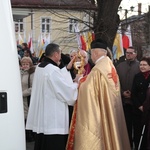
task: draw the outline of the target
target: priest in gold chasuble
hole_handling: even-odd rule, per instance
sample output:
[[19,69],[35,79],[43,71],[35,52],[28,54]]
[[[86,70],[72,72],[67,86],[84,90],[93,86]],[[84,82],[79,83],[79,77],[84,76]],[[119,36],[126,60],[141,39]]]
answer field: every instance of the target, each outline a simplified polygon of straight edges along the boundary
[[120,93],[120,88],[118,76],[116,72],[115,68],[111,60],[107,56],[107,50],[106,52],[107,47],[106,43],[101,40],[96,40],[91,43],[91,57],[95,65],[87,77],[84,82],[82,82],[79,88],[79,93],[77,103],[75,106],[74,113],[72,118],[72,122],[70,130],[70,134],[68,139],[68,143],[66,149],[69,150],[131,150],[130,146],[124,117],[122,105]]

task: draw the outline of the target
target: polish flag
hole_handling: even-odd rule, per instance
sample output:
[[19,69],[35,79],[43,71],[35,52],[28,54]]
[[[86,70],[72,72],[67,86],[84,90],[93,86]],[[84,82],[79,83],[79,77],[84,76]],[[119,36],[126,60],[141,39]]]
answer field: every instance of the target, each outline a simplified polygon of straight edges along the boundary
[[81,42],[81,46],[82,50],[85,50],[86,52],[87,48],[86,41],[84,35],[81,35],[80,38]]
[[29,34],[28,43],[28,47],[33,55],[34,52],[33,47],[32,34],[32,33]]
[[132,42],[131,29],[130,25],[129,25],[126,31],[122,37],[123,47],[123,48],[127,49],[127,48],[132,46]]

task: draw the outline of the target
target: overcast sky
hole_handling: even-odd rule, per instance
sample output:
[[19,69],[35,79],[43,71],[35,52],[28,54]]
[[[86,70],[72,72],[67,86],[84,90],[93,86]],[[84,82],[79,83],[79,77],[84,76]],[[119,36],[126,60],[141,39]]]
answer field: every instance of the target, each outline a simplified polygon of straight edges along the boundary
[[[134,12],[128,11],[128,17],[133,15],[137,15],[138,14],[137,10],[138,12],[138,3],[142,3],[142,11],[141,9],[142,13],[144,13],[148,11],[148,5],[150,5],[150,0],[122,0],[121,5],[119,5],[123,8],[121,9],[125,9],[130,10],[130,7],[133,6],[134,8]],[[121,13],[120,11],[121,18],[119,19],[125,19],[124,12],[126,11],[122,11]]]
[[124,9],[130,9],[131,5],[132,6],[136,7],[134,8],[137,9],[138,3],[142,3],[142,11],[145,11],[143,12],[148,11],[148,5],[150,5],[150,0],[122,0],[121,5]]

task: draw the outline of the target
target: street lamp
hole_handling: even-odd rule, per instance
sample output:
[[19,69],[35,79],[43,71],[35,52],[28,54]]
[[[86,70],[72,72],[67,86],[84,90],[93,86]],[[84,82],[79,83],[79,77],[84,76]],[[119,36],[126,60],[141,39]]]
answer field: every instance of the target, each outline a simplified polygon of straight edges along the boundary
[[131,5],[130,10],[125,9],[122,9],[121,5],[119,8],[120,13],[122,10],[126,11],[125,12],[125,17],[126,25],[127,27],[127,15],[129,11],[133,12],[134,11],[134,7],[132,6]]
[[128,11],[134,12],[132,11],[134,11],[134,7],[132,6],[131,5],[130,10],[124,9],[122,9],[121,5],[119,8],[119,12],[120,11],[124,10],[125,12],[125,17],[127,20],[127,15]]
[[124,9],[122,9],[121,5],[119,8],[119,11],[125,10],[133,12],[135,7],[133,6],[130,7],[130,10]]

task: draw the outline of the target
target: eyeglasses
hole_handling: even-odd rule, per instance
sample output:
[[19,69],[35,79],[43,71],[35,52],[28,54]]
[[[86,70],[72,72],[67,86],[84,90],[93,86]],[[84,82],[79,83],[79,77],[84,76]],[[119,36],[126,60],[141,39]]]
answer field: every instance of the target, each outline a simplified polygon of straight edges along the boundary
[[134,52],[126,52],[126,54],[130,54],[131,55],[136,53]]

